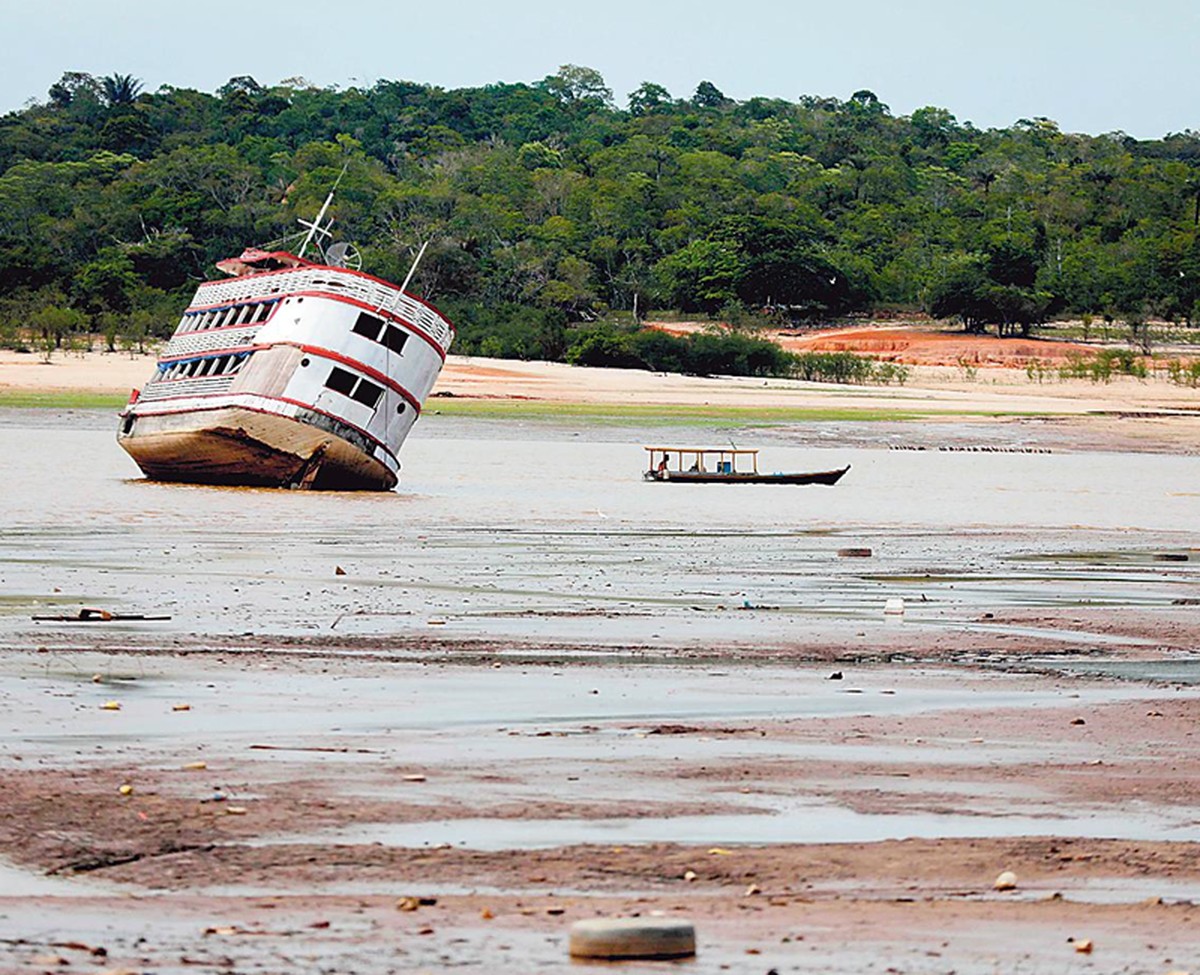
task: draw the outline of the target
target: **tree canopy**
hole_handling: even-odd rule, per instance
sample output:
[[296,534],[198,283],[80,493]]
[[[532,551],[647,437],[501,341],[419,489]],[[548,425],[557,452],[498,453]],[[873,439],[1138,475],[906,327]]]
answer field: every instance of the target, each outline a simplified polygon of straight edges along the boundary
[[833,97],[729,99],[709,80],[683,99],[646,80],[619,105],[599,71],[568,64],[541,81],[452,90],[395,79],[344,90],[317,87],[298,77],[272,87],[238,76],[213,93],[166,86],[150,93],[131,75],[66,72],[41,102],[0,118],[0,328],[51,320],[55,331],[136,317],[161,335],[171,330],[181,303],[220,257],[291,234],[298,216],[310,217],[345,166],[335,206],[337,233],[359,245],[372,272],[401,280],[422,241],[431,243],[412,286],[466,320],[460,347],[537,355],[563,355],[562,330],[656,307],[711,314],[731,305],[766,311],[785,322],[844,315],[880,305],[922,309],[979,330],[1024,331],[1059,311],[1192,321],[1200,312],[1200,133],[1185,131],[1142,142],[1120,133],[1071,135],[1044,117],[1022,119],[1005,129],[982,130],[933,105],[899,117],[871,90]]

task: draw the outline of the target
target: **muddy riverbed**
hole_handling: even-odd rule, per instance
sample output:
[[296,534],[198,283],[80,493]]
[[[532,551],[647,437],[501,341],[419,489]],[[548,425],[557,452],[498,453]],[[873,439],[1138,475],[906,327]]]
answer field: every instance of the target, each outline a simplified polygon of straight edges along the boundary
[[[426,418],[405,450],[402,488],[392,495],[318,495],[147,484],[115,445],[107,416],[0,414],[7,479],[0,524],[0,969],[19,971],[564,971],[569,922],[603,913],[682,914],[697,922],[701,952],[688,971],[1195,971],[1200,943],[1200,621],[1200,457],[1093,452],[1055,441],[1050,454],[888,450],[888,443],[937,447],[947,430],[863,424],[842,429],[688,430],[689,443],[756,440],[768,469],[852,468],[835,489],[643,484],[641,442],[681,439],[678,431]],[[953,430],[956,445],[1047,446],[1000,424]],[[170,619],[79,623],[34,620],[85,608]],[[993,891],[1000,870],[1018,873],[1016,891]]]

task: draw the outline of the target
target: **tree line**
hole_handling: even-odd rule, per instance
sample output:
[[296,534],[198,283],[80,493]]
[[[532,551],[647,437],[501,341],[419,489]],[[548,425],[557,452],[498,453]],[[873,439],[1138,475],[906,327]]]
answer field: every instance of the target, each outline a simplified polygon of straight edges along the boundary
[[883,309],[923,310],[975,330],[1022,332],[1063,313],[1139,322],[1155,316],[1190,326],[1200,315],[1200,133],[1184,131],[1153,140],[1067,133],[1040,116],[984,131],[932,105],[898,117],[869,90],[847,98],[731,99],[706,80],[687,98],[644,82],[619,106],[598,71],[570,64],[540,81],[451,90],[399,80],[337,91],[294,78],[271,87],[239,76],[212,93],[168,86],[148,93],[136,77],[66,72],[42,100],[0,118],[0,341],[60,343],[83,331],[132,342],[171,333],[183,303],[216,260],[293,233],[297,217],[311,218],[340,173],[335,231],[362,251],[365,270],[402,280],[421,242],[431,242],[411,288],[447,311],[459,326],[458,352],[563,359],[586,340],[627,357],[629,336],[614,326],[635,324],[651,309],[740,321],[809,322]]

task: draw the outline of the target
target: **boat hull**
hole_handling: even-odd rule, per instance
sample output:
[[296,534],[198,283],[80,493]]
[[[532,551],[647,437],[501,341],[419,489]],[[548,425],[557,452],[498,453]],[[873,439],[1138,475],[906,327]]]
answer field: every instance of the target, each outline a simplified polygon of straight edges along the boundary
[[850,469],[848,465],[844,468],[827,471],[791,473],[728,473],[689,471],[648,471],[645,479],[673,483],[714,484],[743,484],[834,485]]
[[395,475],[387,466],[335,435],[294,418],[236,407],[229,407],[205,412],[141,416],[118,439],[149,480],[236,486],[285,487],[316,490],[391,490],[398,483]]

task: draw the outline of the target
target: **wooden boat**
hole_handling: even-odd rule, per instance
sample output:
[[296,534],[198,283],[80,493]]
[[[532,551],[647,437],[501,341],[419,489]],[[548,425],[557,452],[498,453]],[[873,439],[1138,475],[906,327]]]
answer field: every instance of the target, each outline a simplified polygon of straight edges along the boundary
[[746,484],[835,485],[849,469],[849,465],[839,469],[811,472],[783,472],[763,473],[758,470],[758,449],[712,448],[644,447],[649,454],[649,467],[643,475],[645,480],[679,483],[735,483]]
[[441,369],[455,330],[440,312],[399,286],[359,271],[348,244],[333,244],[316,261],[303,257],[314,236],[328,234],[321,222],[332,199],[331,192],[298,253],[252,248],[217,265],[229,278],[201,284],[158,360],[155,373],[122,411],[117,440],[150,479],[211,484],[343,490],[390,490],[398,483],[399,451]]

